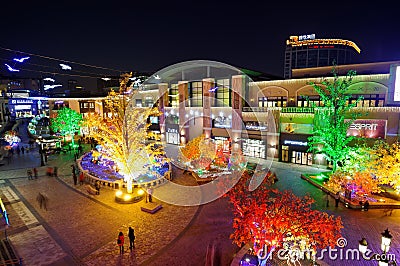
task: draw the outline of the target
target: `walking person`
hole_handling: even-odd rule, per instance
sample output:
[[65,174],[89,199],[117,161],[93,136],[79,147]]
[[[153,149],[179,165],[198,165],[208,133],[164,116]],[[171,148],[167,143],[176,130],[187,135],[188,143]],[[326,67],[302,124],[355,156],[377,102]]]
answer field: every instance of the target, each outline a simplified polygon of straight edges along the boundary
[[135,248],[134,242],[135,238],[134,229],[131,227],[129,227],[128,234],[129,239],[130,243],[130,246],[129,247],[131,251],[134,247]]
[[325,195],[326,205],[326,207],[329,207],[329,195],[328,191]]
[[26,153],[25,152],[25,149],[22,145],[21,150],[22,154]]
[[76,174],[75,167],[72,163],[71,167],[72,169],[72,173],[74,185],[77,185],[77,180],[78,178]]
[[35,179],[38,179],[38,171],[36,167],[32,169],[34,170],[33,171]]
[[120,254],[123,254],[124,252],[124,236],[122,232],[120,231],[117,239],[117,243],[119,247]]
[[85,177],[83,171],[81,171],[79,177],[80,186],[81,185],[85,184],[84,183]]
[[100,182],[98,179],[95,183],[96,195],[99,195],[100,193]]
[[335,207],[338,207],[340,200],[340,194],[338,191],[335,195]]
[[368,211],[369,207],[369,202],[367,199],[364,203],[364,210],[367,211]]
[[152,203],[152,196],[153,190],[150,186],[150,189],[149,187],[147,191],[148,197],[148,202]]
[[58,177],[58,167],[55,166],[53,169],[53,175],[54,177]]
[[32,180],[33,179],[32,172],[29,168],[27,171],[28,180]]

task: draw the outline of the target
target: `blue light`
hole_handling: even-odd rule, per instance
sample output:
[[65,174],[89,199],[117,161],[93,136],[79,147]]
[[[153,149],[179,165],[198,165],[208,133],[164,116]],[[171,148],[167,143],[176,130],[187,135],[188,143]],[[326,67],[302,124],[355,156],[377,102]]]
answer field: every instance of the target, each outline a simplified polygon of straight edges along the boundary
[[19,70],[17,69],[12,68],[12,67],[7,64],[5,64],[10,72],[19,72]]
[[19,63],[23,63],[24,61],[29,59],[31,57],[23,57],[21,58],[13,58],[13,60],[19,62]]

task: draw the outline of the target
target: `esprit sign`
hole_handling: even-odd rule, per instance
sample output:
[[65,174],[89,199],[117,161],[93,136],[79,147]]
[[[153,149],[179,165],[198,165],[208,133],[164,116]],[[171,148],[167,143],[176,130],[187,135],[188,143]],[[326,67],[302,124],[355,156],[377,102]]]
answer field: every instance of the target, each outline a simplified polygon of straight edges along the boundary
[[363,123],[354,123],[350,125],[349,129],[355,129],[359,130],[364,129],[373,130],[373,131],[377,130],[378,124],[374,123],[369,124]]
[[376,119],[364,120],[358,119],[353,122],[349,127],[347,131],[347,135],[349,136],[353,136],[363,138],[382,138],[382,139],[386,138],[387,122],[387,120],[374,120]]

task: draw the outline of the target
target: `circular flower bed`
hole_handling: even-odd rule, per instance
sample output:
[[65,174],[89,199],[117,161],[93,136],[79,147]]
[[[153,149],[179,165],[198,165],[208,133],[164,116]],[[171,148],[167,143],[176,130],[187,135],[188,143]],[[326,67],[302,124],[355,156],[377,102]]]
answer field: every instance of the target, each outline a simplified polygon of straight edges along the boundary
[[[111,181],[111,182],[124,179],[124,176],[117,172],[115,169],[116,166],[114,162],[108,159],[104,158],[97,160],[92,155],[92,151],[84,155],[81,159],[81,166],[83,170],[87,170],[89,174],[100,179],[107,181]],[[169,170],[169,165],[166,163],[160,167],[156,166],[152,166],[149,172],[145,174],[140,175],[136,182],[137,183],[143,183],[153,181],[158,179],[164,176],[165,172]]]

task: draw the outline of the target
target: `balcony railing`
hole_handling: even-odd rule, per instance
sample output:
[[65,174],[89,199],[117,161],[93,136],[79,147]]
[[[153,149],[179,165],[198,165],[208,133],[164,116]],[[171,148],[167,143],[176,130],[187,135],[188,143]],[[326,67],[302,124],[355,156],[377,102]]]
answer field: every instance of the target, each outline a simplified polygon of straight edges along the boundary
[[312,107],[243,107],[243,112],[264,112],[278,110],[282,113],[314,113],[314,108]]

